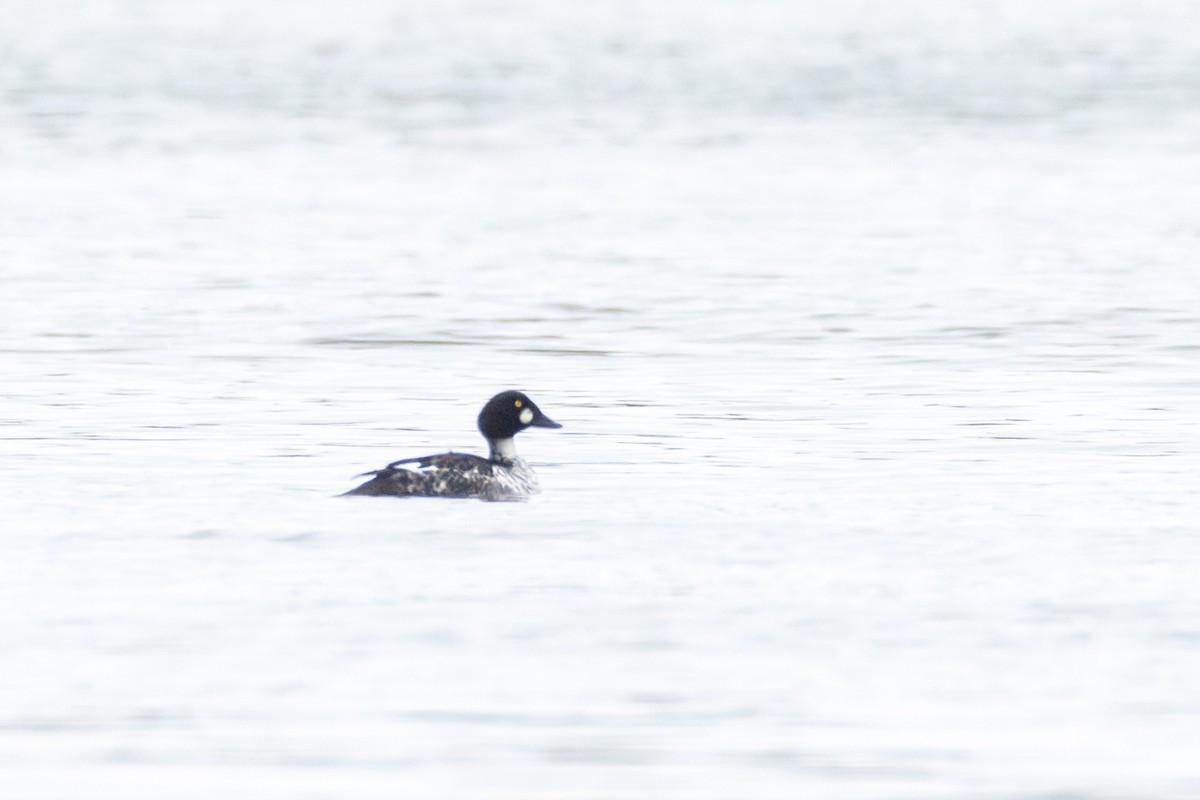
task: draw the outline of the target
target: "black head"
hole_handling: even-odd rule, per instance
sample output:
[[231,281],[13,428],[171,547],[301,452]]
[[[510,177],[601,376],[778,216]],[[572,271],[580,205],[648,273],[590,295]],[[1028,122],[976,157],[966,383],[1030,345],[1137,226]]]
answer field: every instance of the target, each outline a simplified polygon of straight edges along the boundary
[[478,426],[482,434],[490,440],[512,438],[517,433],[529,427],[561,428],[562,426],[544,415],[536,405],[522,392],[510,390],[500,393],[487,402],[478,418]]

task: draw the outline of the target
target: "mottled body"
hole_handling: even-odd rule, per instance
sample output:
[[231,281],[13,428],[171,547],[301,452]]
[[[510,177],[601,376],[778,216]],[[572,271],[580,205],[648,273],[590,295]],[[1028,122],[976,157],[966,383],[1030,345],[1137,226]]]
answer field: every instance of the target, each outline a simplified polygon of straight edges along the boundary
[[520,457],[510,461],[492,461],[478,456],[451,452],[394,462],[383,469],[370,473],[373,478],[346,494],[351,495],[431,496],[454,498],[475,498],[495,501],[521,499],[539,491],[537,479],[531,468]]

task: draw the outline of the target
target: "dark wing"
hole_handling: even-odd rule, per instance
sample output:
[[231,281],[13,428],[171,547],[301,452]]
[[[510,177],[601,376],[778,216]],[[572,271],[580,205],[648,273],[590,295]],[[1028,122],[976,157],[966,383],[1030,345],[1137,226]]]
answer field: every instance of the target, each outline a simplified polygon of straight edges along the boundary
[[493,465],[486,459],[468,454],[446,453],[392,462],[383,469],[364,475],[372,475],[372,479],[344,494],[374,496],[407,496],[482,497],[489,495]]

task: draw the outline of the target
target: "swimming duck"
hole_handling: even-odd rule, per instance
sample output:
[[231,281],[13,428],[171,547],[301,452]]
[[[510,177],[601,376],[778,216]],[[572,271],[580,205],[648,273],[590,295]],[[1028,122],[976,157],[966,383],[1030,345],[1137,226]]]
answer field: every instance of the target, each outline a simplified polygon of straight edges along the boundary
[[539,491],[537,478],[530,466],[516,454],[514,439],[516,434],[530,427],[561,428],[560,424],[547,417],[528,396],[518,390],[500,392],[486,403],[478,417],[478,428],[489,444],[488,458],[469,454],[450,452],[396,461],[379,470],[362,474],[372,476],[369,480],[348,492],[343,496],[416,496],[481,499],[486,500],[519,500]]

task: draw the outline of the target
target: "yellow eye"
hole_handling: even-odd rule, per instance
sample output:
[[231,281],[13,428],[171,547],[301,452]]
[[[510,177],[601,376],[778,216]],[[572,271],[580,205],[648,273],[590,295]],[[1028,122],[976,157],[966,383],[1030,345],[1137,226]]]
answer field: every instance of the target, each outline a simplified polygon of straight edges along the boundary
[[522,406],[522,401],[518,399],[519,400],[516,400],[514,404],[516,408],[521,408]]

